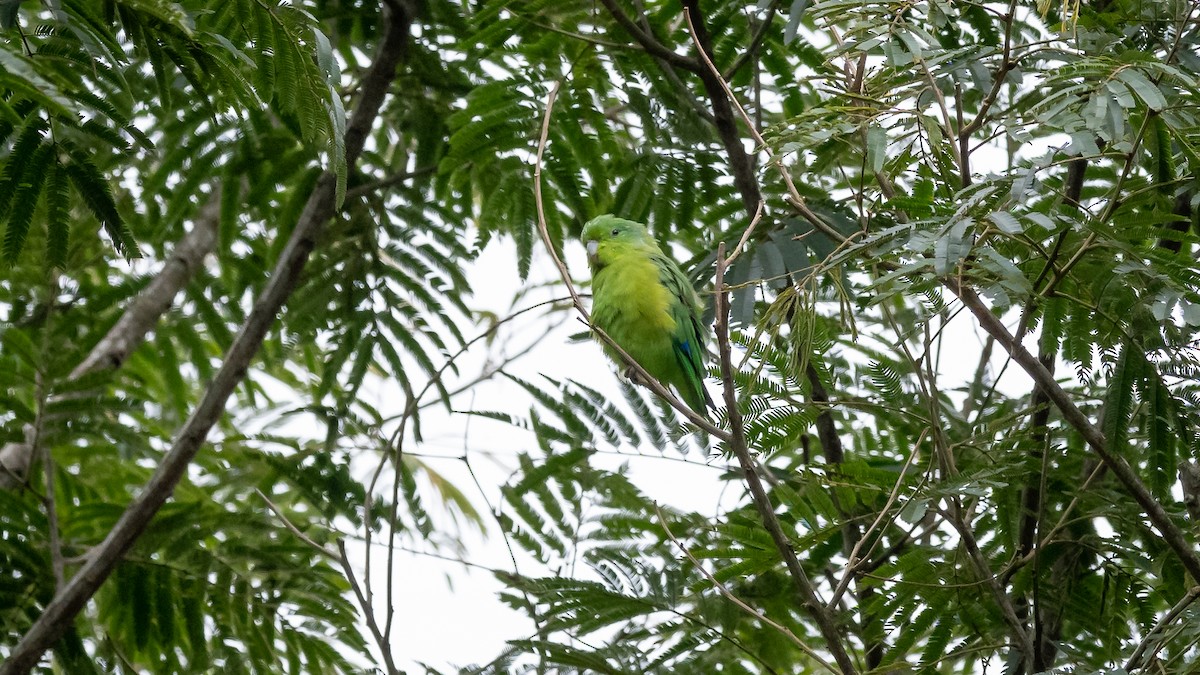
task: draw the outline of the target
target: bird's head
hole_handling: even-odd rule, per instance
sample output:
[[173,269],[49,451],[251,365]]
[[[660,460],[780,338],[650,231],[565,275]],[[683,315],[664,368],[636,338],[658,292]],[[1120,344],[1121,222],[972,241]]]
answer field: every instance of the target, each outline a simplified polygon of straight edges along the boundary
[[594,270],[609,264],[614,256],[633,250],[658,250],[657,244],[643,224],[606,214],[593,219],[584,226],[582,240],[587,250],[589,263]]

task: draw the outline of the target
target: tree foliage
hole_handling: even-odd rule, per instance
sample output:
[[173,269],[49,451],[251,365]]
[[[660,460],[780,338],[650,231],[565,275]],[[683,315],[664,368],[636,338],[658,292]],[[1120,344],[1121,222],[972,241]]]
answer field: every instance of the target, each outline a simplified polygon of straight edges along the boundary
[[[311,2],[122,0],[0,3],[0,382],[0,462],[25,447],[33,469],[0,474],[0,566],[0,657],[9,655],[146,482],[201,399],[323,185],[332,180],[336,216],[320,231],[300,282],[246,369],[232,404],[172,496],[53,649],[54,664],[69,672],[350,672],[373,660],[393,672],[391,584],[376,597],[343,546],[365,540],[369,566],[391,565],[395,546],[459,548],[450,522],[497,531],[529,564],[498,572],[506,602],[538,626],[491,662],[461,672],[1044,672],[1191,672],[1200,658],[1194,486],[1176,480],[1200,456],[1200,279],[1196,268],[1200,109],[1200,15],[1187,0],[1054,2],[660,1]],[[644,222],[682,258],[708,300],[730,299],[716,321],[735,347],[711,365],[722,436],[709,437],[641,387],[578,381],[562,364],[531,378],[503,358],[477,373],[459,369],[462,355],[496,349],[506,325],[567,320],[573,310],[517,298],[507,318],[475,313],[467,272],[478,251],[511,239],[522,279],[533,279],[593,215],[607,212]],[[489,515],[419,455],[433,405],[529,438]],[[718,467],[736,498],[715,512],[653,502],[630,471],[599,460],[614,452],[634,463],[649,454]],[[387,97],[364,142],[350,122],[372,83],[390,16],[405,16],[406,39]],[[491,378],[514,392],[510,409],[474,411],[465,394]],[[130,316],[173,270],[180,280],[138,330]]]

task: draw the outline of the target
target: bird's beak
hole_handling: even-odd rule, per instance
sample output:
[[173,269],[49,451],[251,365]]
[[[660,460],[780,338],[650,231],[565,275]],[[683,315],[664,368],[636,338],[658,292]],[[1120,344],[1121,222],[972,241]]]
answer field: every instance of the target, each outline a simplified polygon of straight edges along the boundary
[[599,242],[595,240],[586,241],[586,247],[588,259],[590,263],[595,264],[597,261],[598,244]]

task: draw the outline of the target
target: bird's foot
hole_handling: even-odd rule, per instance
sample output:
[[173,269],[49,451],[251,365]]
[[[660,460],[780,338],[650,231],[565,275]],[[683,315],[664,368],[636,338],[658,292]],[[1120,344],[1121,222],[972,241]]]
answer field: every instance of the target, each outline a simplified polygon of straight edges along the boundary
[[624,377],[628,379],[632,383],[635,385],[647,386],[645,380],[641,377],[636,369],[629,365],[623,372]]

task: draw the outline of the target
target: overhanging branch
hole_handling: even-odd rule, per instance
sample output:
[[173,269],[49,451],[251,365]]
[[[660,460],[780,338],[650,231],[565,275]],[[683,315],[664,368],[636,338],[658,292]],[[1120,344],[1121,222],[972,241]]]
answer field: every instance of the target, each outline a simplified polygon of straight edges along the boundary
[[[76,616],[100,587],[172,493],[223,412],[229,397],[245,376],[251,362],[284,303],[298,285],[303,268],[323,226],[335,214],[335,174],[327,171],[318,181],[267,284],[225,357],[225,361],[153,476],[106,537],[62,591],[53,600],[0,667],[0,675],[24,675],[36,665],[45,651],[72,625]],[[345,137],[347,165],[355,164],[381,107],[407,44],[411,15],[400,2],[392,2],[383,13],[387,24],[375,58],[363,82],[360,101],[349,123]]]

